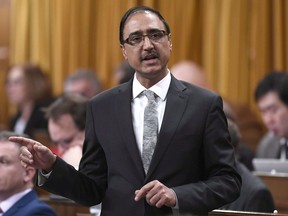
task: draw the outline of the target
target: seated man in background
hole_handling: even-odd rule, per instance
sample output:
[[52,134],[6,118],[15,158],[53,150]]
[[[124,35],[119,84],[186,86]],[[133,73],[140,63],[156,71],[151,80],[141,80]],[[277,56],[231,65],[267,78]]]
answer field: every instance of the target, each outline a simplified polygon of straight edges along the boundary
[[77,169],[80,162],[82,155],[82,146],[84,139],[85,128],[87,99],[79,95],[75,94],[68,94],[60,97],[53,103],[45,109],[45,115],[48,120],[48,129],[51,140],[57,147],[57,151],[56,153],[68,163],[73,166]]
[[269,132],[262,140],[259,145],[257,151],[257,157],[262,158],[277,158],[288,159],[288,149],[287,145],[288,131],[288,74],[281,72],[275,72],[270,73],[263,78],[259,83],[255,91],[255,100],[260,110],[263,121]]
[[7,216],[56,216],[54,210],[46,204],[40,201],[37,196],[35,191],[33,189],[33,181],[36,171],[34,168],[29,166],[26,169],[22,166],[19,158],[20,148],[19,144],[8,141],[9,136],[16,136],[20,135],[13,132],[7,131],[2,131],[0,134],[0,215]]
[[[57,147],[57,153],[64,161],[78,169],[80,161],[82,157],[82,151],[85,133],[86,111],[86,107],[88,99],[77,94],[65,94],[58,98],[55,102],[45,109],[45,115],[48,120],[48,129],[50,137],[52,141]],[[90,212],[95,216],[100,215],[101,208],[101,204],[90,208]]]
[[228,118],[228,128],[231,138],[231,143],[234,149],[236,159],[237,171],[241,175],[242,181],[242,185],[240,194],[239,198],[235,200],[235,201],[224,206],[220,209],[239,211],[260,212],[273,213],[275,209],[273,198],[271,193],[267,187],[260,178],[254,175],[240,162],[238,160],[238,149],[241,138],[241,135],[238,127],[235,122]]
[[79,69],[65,79],[64,83],[63,88],[64,93],[76,93],[81,95],[89,99],[101,92],[102,88],[101,84],[96,75],[96,73],[90,70],[84,69]]
[[[188,82],[188,83],[196,85],[211,90],[211,86],[210,86],[203,70],[200,66],[195,63],[191,61],[186,60],[178,63],[174,65],[171,69],[172,74],[178,79],[181,80]],[[254,153],[250,150],[248,146],[241,141],[241,143],[239,146],[239,161],[240,161],[250,170],[254,170],[253,166],[252,161],[254,157]],[[223,107],[226,115],[227,115],[229,110],[229,116],[233,117],[234,121],[236,121],[237,117],[236,113],[234,111],[227,102],[228,101],[223,100]]]

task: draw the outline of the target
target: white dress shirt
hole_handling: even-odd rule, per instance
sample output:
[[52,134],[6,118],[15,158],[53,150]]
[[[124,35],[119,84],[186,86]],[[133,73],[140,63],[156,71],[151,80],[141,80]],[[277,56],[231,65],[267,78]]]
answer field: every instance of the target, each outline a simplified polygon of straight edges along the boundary
[[[143,144],[143,136],[144,114],[144,110],[148,102],[147,98],[142,92],[147,89],[143,86],[140,83],[137,79],[135,74],[134,76],[132,90],[132,103],[131,101],[132,117],[133,127],[136,139],[137,144],[140,154],[142,154]],[[160,130],[162,123],[166,105],[167,97],[168,90],[171,82],[171,74],[169,70],[169,73],[161,80],[157,83],[148,89],[155,93],[158,96],[157,101],[158,123],[158,134]],[[172,208],[173,216],[178,216],[179,214],[178,205],[178,201],[175,193],[176,199],[176,207]]]
[[[147,98],[142,92],[147,89],[143,86],[140,83],[137,79],[135,74],[134,76],[132,90],[132,101],[131,103],[133,127],[136,139],[137,144],[140,154],[142,154],[143,136],[144,113],[144,110],[148,102]],[[154,92],[158,96],[157,100],[158,122],[158,132],[160,131],[166,105],[167,94],[170,84],[171,80],[171,76],[170,71],[164,78],[150,88],[148,89]]]

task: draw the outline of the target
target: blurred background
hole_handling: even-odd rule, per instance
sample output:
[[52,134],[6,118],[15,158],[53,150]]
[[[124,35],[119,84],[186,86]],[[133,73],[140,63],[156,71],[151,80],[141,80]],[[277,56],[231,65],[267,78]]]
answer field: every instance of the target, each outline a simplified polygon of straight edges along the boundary
[[15,110],[7,101],[4,87],[7,70],[10,66],[15,64],[30,63],[38,65],[43,69],[51,81],[53,94],[56,96],[62,93],[63,80],[77,68],[90,68],[96,72],[105,89],[115,86],[114,69],[124,60],[119,46],[119,25],[121,17],[128,8],[138,5],[146,5],[158,9],[170,25],[172,36],[173,48],[169,68],[181,60],[192,60],[201,66],[204,70],[213,90],[219,93],[224,98],[240,105],[247,106],[259,116],[254,99],[254,91],[259,79],[272,70],[288,71],[288,1],[284,0],[0,0],[0,105],[0,124],[6,125]]

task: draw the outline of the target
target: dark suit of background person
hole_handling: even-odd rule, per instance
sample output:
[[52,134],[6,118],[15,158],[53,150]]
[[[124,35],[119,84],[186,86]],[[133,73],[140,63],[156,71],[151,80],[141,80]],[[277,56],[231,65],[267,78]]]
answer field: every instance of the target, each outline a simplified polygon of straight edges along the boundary
[[8,211],[3,214],[3,216],[56,216],[55,212],[46,204],[40,201],[37,196],[36,191],[32,190],[13,205]]
[[[47,130],[47,121],[44,116],[44,112],[42,110],[45,105],[43,105],[43,106],[39,104],[40,105],[35,105],[24,129],[23,133],[27,134],[32,137],[33,137],[35,132],[37,132],[37,130]],[[16,123],[19,119],[21,115],[21,112],[18,112],[15,116],[11,118],[10,125],[9,127],[12,131],[14,127],[15,128]]]
[[[237,166],[237,170],[241,176],[242,180],[242,184],[241,191],[239,198],[233,202],[222,207],[221,209],[240,211],[259,212],[273,213],[275,209],[273,198],[271,193],[267,187],[260,178],[256,176],[250,171],[240,162],[236,161]],[[228,124],[229,130],[231,137],[231,143],[235,150],[236,158],[238,153],[238,148],[241,137],[238,127],[234,122],[228,119]]]
[[[52,192],[67,197],[79,203],[90,206],[102,202],[101,216],[131,216],[172,215],[172,210],[179,207],[180,215],[206,214],[210,211],[236,199],[239,195],[241,184],[241,179],[235,168],[235,160],[231,145],[221,98],[210,91],[176,80],[170,73],[167,66],[172,46],[169,27],[166,22],[158,12],[148,7],[137,7],[131,9],[123,16],[120,26],[120,41],[124,57],[136,71],[134,79],[110,90],[101,93],[95,97],[88,103],[83,154],[80,164],[79,172],[59,158],[50,153],[48,148],[40,147],[38,142],[22,138],[10,138],[11,141],[16,141],[29,146],[22,149],[21,159],[24,164],[33,165],[27,157],[45,152],[51,162],[47,165],[43,163],[40,167],[49,172],[52,171],[42,187]],[[163,90],[167,89],[167,100],[160,99],[165,108],[164,115],[153,156],[147,175],[144,170],[134,128],[138,129],[133,123],[138,114],[133,111],[132,83],[138,85],[138,90],[156,87]],[[134,34],[138,39],[134,45],[122,37],[131,39]],[[162,206],[156,207],[155,199],[159,202],[160,198],[165,201]],[[35,152],[29,152],[29,147],[34,147]],[[41,158],[33,158],[39,161],[39,167]]]

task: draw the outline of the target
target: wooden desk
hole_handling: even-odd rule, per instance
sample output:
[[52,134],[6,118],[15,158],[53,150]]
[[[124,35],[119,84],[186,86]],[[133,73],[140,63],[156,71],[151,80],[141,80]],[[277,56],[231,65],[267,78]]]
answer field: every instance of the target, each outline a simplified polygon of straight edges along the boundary
[[270,190],[272,194],[275,204],[276,208],[279,213],[288,213],[288,174],[282,174],[278,173],[274,174],[259,172],[254,172],[254,174],[261,178]]
[[88,216],[90,215],[89,208],[81,205],[69,200],[61,199],[52,199],[48,196],[41,196],[40,199],[41,200],[46,203],[54,209],[57,215],[58,216],[76,216],[83,215]]
[[238,211],[222,210],[213,210],[207,215],[212,216],[288,216],[287,214],[273,213],[268,213],[252,212]]

